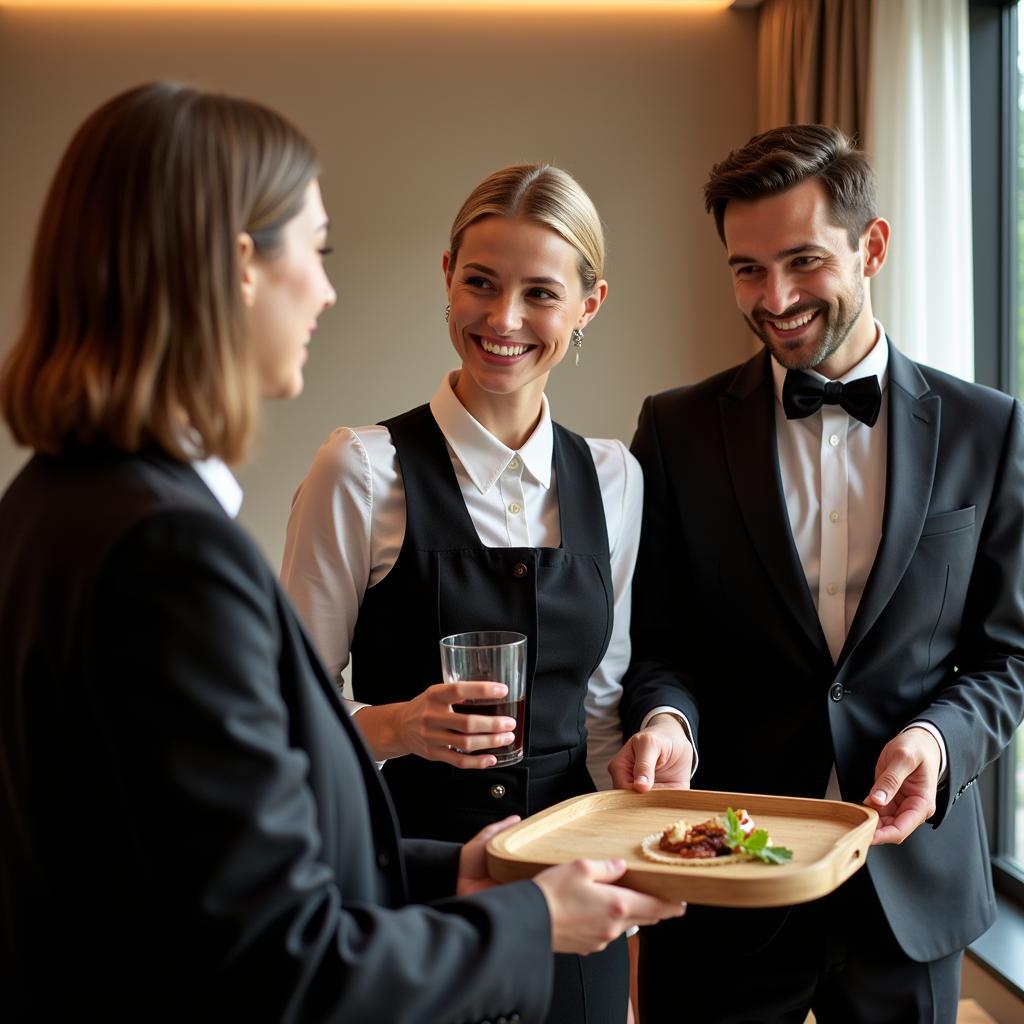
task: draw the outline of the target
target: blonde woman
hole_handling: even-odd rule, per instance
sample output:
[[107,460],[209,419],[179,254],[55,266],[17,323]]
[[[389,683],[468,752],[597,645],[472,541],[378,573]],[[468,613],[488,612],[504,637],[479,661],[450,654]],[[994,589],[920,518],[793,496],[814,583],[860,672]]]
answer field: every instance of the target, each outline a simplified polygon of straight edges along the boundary
[[[584,439],[552,421],[544,389],[550,374],[576,346],[607,295],[602,228],[593,203],[571,175],[549,165],[517,165],[495,172],[474,189],[455,218],[443,264],[448,334],[462,365],[444,377],[430,403],[373,427],[335,430],[318,454],[292,505],[282,579],[335,676],[352,658],[355,718],[387,778],[405,835],[461,840],[508,814],[527,815],[608,782],[606,764],[621,745],[617,714],[620,676],[628,663],[630,581],[638,543],[643,484],[636,462],[620,442]],[[487,695],[487,683],[440,684],[439,636],[472,630],[501,628],[527,634],[530,660],[524,761],[497,769],[491,750],[513,742],[515,719],[458,713],[452,704]],[[628,976],[625,942],[619,941],[597,957],[557,957],[550,1021],[620,1024],[626,1019]]]
[[550,950],[597,950],[633,923],[679,909],[602,883],[620,876],[623,864],[565,864],[526,883],[492,888],[485,874],[484,844],[500,823],[463,845],[399,841],[379,776],[295,614],[252,540],[232,522],[242,495],[226,464],[245,455],[260,399],[298,395],[312,329],[336,297],[321,263],[328,228],[311,144],[278,114],[252,103],[159,82],[128,91],[98,108],[72,139],[46,199],[31,267],[26,322],[0,373],[0,406],[15,438],[36,452],[0,500],[0,993],[11,1019],[204,1020],[402,1022],[543,1017],[551,983]]

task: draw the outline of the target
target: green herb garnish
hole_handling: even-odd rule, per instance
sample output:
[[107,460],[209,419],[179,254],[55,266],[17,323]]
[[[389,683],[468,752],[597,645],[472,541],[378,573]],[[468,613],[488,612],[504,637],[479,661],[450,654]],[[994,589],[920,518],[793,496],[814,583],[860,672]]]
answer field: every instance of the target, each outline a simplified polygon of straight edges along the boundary
[[788,848],[770,845],[767,831],[763,829],[755,829],[749,836],[745,835],[735,811],[729,806],[725,815],[725,837],[727,845],[735,853],[741,853],[769,864],[784,864],[792,859],[794,853]]

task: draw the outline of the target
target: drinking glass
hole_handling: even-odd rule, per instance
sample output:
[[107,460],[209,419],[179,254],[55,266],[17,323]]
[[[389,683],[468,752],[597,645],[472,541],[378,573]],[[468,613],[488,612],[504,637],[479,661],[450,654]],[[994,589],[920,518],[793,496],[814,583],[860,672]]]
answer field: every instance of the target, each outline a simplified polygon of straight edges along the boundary
[[505,683],[509,692],[502,698],[474,699],[451,705],[458,712],[492,716],[503,716],[515,719],[514,739],[511,744],[473,753],[488,753],[497,757],[496,766],[508,766],[523,759],[523,726],[525,715],[525,685],[527,650],[527,636],[517,632],[489,630],[461,633],[444,637],[440,641],[442,676],[445,683],[469,681],[489,681]]

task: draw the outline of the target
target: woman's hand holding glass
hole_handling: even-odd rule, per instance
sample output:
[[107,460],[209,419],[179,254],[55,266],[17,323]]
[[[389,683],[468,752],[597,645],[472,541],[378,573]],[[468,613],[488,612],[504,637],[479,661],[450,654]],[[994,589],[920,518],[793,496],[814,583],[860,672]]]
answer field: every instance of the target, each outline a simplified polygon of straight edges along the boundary
[[499,699],[507,693],[507,687],[502,683],[467,681],[455,683],[438,683],[427,688],[410,701],[385,705],[369,706],[358,711],[355,718],[376,757],[381,760],[411,753],[429,760],[442,761],[462,769],[481,769],[493,767],[496,761],[495,755],[475,753],[512,744],[515,720],[509,717],[464,713],[453,709],[453,705],[470,701]]

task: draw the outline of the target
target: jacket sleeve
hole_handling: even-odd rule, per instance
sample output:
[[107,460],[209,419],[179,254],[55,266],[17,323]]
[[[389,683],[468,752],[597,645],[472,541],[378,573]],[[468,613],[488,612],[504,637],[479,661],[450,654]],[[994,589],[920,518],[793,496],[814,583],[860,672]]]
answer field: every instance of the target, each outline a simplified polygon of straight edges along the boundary
[[[290,715],[288,688],[309,685],[305,679],[282,678],[280,600],[270,571],[254,546],[228,519],[203,510],[159,512],[131,530],[109,556],[97,587],[88,671],[108,734],[101,738],[113,767],[110,784],[127,795],[135,856],[156,879],[146,920],[183,937],[179,962],[166,968],[169,988],[195,982],[211,1017],[292,1021],[427,1022],[484,1020],[518,1013],[525,1021],[544,1017],[551,977],[550,924],[544,895],[529,881],[496,888],[470,898],[388,909],[374,902],[372,876],[325,859],[320,810],[309,782],[310,760]],[[357,864],[374,864],[367,792],[355,781],[347,791],[336,838]],[[451,848],[427,856],[434,879],[452,870]],[[338,723],[339,756],[356,766],[354,747]],[[354,892],[340,876],[364,878]]]
[[918,717],[932,723],[944,736],[948,759],[948,786],[939,790],[937,812],[930,822],[937,827],[950,807],[972,786],[983,769],[1000,755],[1009,744],[1024,715],[1024,412],[1019,401],[1012,401],[991,500],[982,528],[964,608],[954,675]]
[[640,546],[632,589],[631,664],[624,678],[620,713],[626,738],[638,731],[646,714],[659,706],[673,707],[684,713],[689,723],[695,748],[698,740],[698,708],[684,664],[685,652],[690,641],[686,634],[687,623],[694,621],[688,609],[695,596],[689,583],[689,572],[681,541],[679,497],[671,485],[663,457],[656,397],[646,398],[630,450],[640,463],[644,477],[644,498]]
[[425,903],[450,897],[454,894],[457,882],[459,857],[462,844],[424,839],[402,839],[402,850],[406,865],[410,893],[413,901]]

